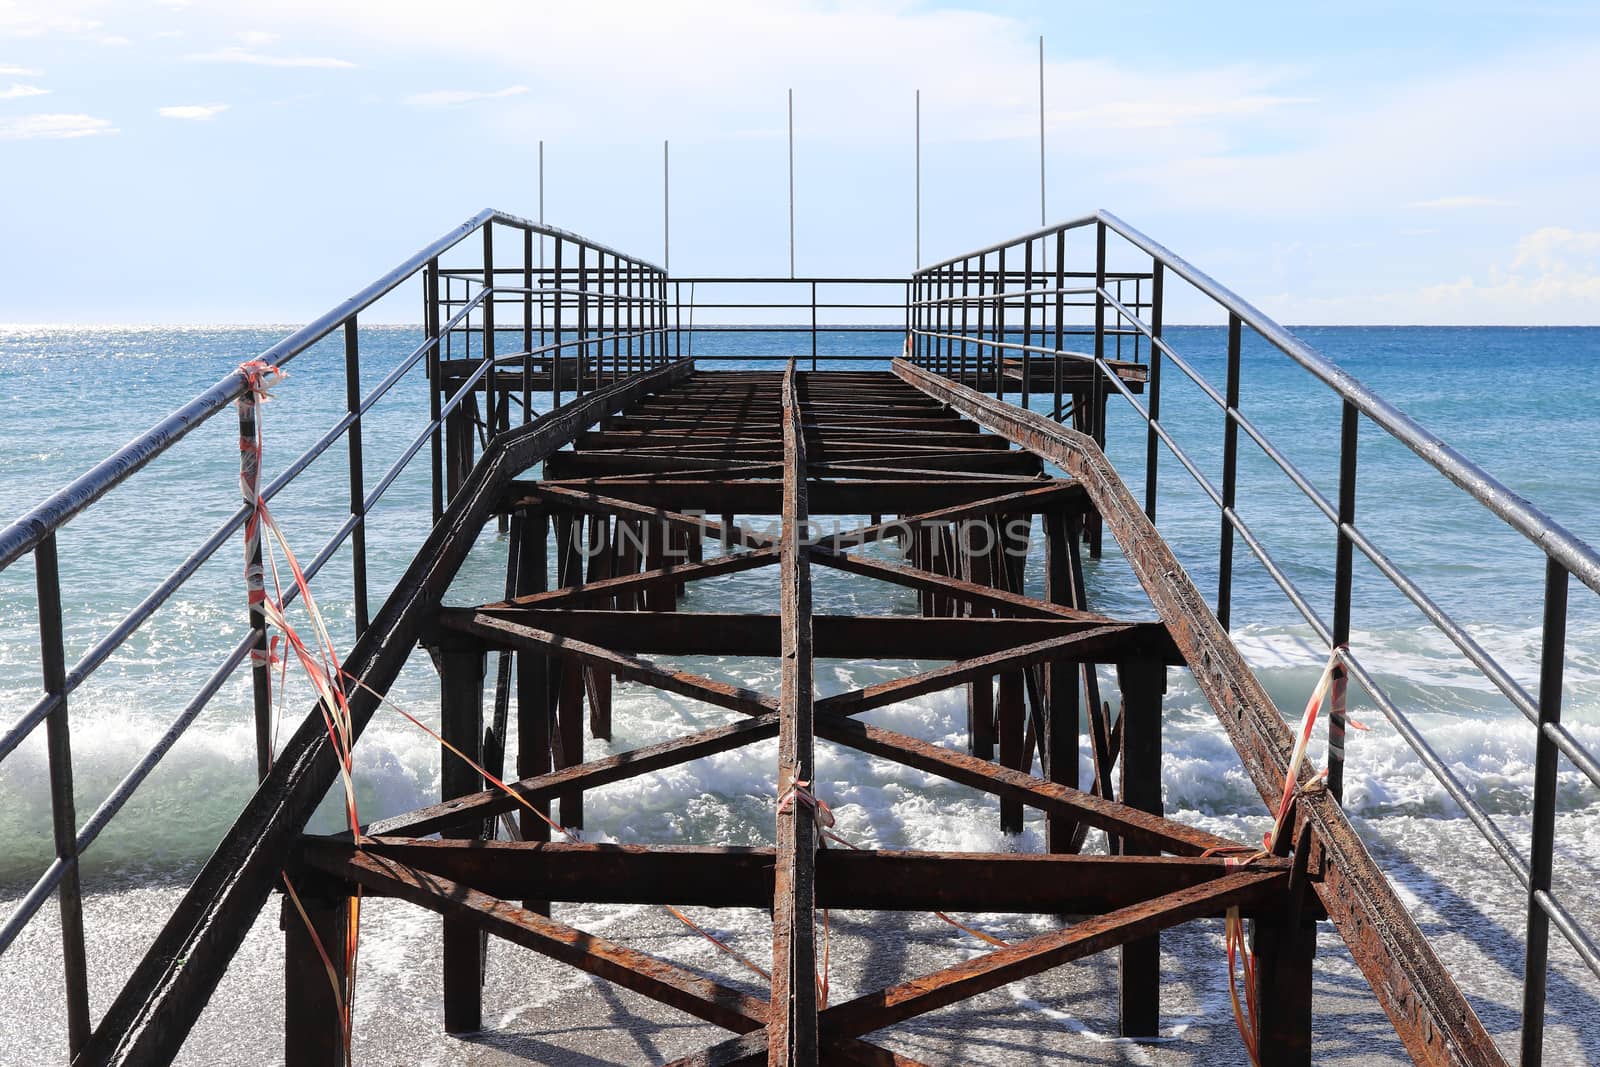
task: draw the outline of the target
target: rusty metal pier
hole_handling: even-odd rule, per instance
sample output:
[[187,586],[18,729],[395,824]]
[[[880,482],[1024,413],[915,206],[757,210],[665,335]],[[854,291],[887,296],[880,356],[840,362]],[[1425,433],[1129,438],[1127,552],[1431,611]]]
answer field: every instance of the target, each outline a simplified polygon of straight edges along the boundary
[[[1311,1064],[1315,923],[1331,921],[1412,1059],[1427,1064],[1502,1064],[1507,1061],[1342,812],[1338,762],[1323,789],[1308,766],[1272,855],[1166,817],[1161,806],[1162,716],[1169,671],[1188,671],[1268,806],[1282,793],[1293,744],[1290,729],[1228,635],[1235,536],[1335,648],[1349,640],[1353,552],[1385,559],[1354,523],[1356,440],[1363,419],[1404,441],[1547,552],[1546,669],[1537,697],[1516,688],[1541,730],[1531,867],[1482,812],[1467,811],[1521,865],[1531,910],[1522,1063],[1538,1063],[1549,918],[1593,966],[1593,945],[1549,889],[1556,756],[1594,776],[1594,761],[1558,720],[1568,575],[1600,591],[1600,561],[1587,546],[1433,443],[1406,417],[1332,370],[1322,377],[1343,399],[1340,483],[1326,498],[1240,412],[1239,350],[1247,328],[1315,371],[1317,356],[1233,294],[1109,214],[1071,221],[896,279],[704,279],[700,282],[810,286],[810,348],[759,370],[694,356],[681,278],[572,234],[486,211],[263,357],[278,364],[343,331],[350,415],[318,448],[345,437],[351,458],[351,518],[311,570],[348,542],[356,553],[358,639],[344,663],[357,733],[415,649],[424,649],[439,673],[442,739],[511,784],[504,790],[442,748],[440,803],[329,837],[303,832],[336,776],[336,756],[315,708],[280,752],[263,751],[260,788],[108,1011],[91,1027],[75,861],[143,775],[78,830],[73,812],[65,698],[86,671],[61,664],[53,531],[243,390],[233,375],[2,536],[0,566],[32,551],[39,565],[47,695],[0,746],[0,759],[36,724],[49,722],[60,860],[7,922],[1,950],[53,890],[63,906],[73,1064],[163,1063],[176,1054],[249,927],[287,871],[306,918],[285,910],[286,1061],[296,1067],[344,1062],[337,954],[356,894],[397,898],[443,916],[440,988],[447,1032],[480,1031],[486,934],[575,967],[726,1030],[728,1039],[676,1064],[913,1064],[877,1036],[887,1028],[1090,954],[1116,953],[1121,1033],[1151,1037],[1161,1021],[1161,931],[1238,908],[1251,922],[1261,1065]],[[828,848],[810,791],[820,743],[865,753],[990,794],[1001,829],[1020,832],[1025,808],[1044,813],[1046,851],[1031,855]],[[585,791],[775,738],[773,843],[594,844],[552,837],[551,825],[582,829]],[[818,910],[1016,912],[1061,917],[1053,931],[832,1004],[818,998]],[[428,380],[429,417],[402,461],[431,456],[434,526],[406,572],[368,619],[364,516],[395,475],[370,492],[361,481],[360,416],[414,367]],[[771,996],[757,996],[560,920],[564,901],[771,909]],[[1226,435],[1223,485],[1207,482],[1160,421],[1160,376],[1191,369],[1162,337],[1163,289],[1176,274],[1228,309],[1229,372],[1219,403]],[[1236,476],[1240,445],[1256,444],[1321,506],[1336,529],[1334,623],[1328,627],[1239,515]],[[1199,590],[1155,525],[1157,454],[1165,447],[1202,482],[1222,513],[1217,596]],[[725,723],[621,753],[585,754],[590,739],[611,740],[613,688],[640,685],[727,711]],[[426,330],[412,358],[364,394],[357,315],[408,280],[421,282]],[[966,744],[953,748],[873,724],[874,709],[952,689],[965,695]],[[1149,600],[1148,613],[1112,618],[1088,603],[1083,557],[1100,555],[1109,537]],[[470,550],[490,523],[509,535],[504,598],[458,607],[448,593]],[[812,578],[822,571],[901,592],[896,614],[832,615],[813,611]],[[815,659],[917,662],[904,676],[822,697],[813,688]],[[1147,466],[1125,479],[1103,451],[1114,396],[1148,423]],[[672,665],[696,655],[777,659],[779,686],[759,692]],[[736,574],[770,583],[738,613],[692,610],[694,584]],[[1354,655],[1338,664],[1403,731],[1408,721]],[[850,352],[853,328],[905,336],[904,359]],[[1516,684],[1443,613],[1435,622],[1493,680]],[[829,309],[877,309],[880,326],[827,325]],[[1121,237],[1145,263],[1108,270],[1107,236]],[[876,286],[879,298],[818,299],[818,285]],[[241,668],[264,635],[248,632],[226,669]],[[1094,241],[1083,269],[1072,269],[1068,240]],[[1079,781],[1081,745],[1094,771]],[[476,263],[440,263],[469,249]]]

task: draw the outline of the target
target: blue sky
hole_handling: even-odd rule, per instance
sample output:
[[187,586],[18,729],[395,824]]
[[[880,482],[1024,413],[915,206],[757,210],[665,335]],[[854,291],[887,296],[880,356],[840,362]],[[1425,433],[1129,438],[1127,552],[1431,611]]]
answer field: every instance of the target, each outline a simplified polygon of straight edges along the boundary
[[485,206],[536,214],[536,142],[546,141],[545,219],[647,257],[661,256],[660,142],[672,139],[672,268],[678,273],[787,271],[784,90],[795,89],[799,271],[904,273],[913,263],[912,99],[923,91],[923,258],[937,259],[1037,226],[1037,36],[1046,37],[1048,214],[1055,220],[1105,206],[1154,235],[1286,322],[1600,323],[1600,5],[1350,4],[1318,11],[1280,4],[573,3],[280,0],[273,2],[0,2],[0,322],[295,322],[320,312],[436,234]]

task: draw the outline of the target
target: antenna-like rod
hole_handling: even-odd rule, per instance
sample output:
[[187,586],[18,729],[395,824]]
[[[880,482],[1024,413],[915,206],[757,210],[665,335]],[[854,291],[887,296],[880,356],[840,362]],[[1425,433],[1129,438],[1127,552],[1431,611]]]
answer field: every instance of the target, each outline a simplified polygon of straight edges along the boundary
[[1039,95],[1040,149],[1040,226],[1046,225],[1045,176],[1045,98],[1044,75],[1044,39],[1042,34],[1039,38]]
[[[538,222],[542,227],[544,223],[544,143],[541,139],[538,144]],[[545,265],[544,237],[541,233],[539,244],[540,268],[542,272]]]
[[920,270],[920,113],[920,88],[915,93],[915,267]]
[[790,278],[795,277],[794,230],[794,159],[793,136],[793,91],[791,87],[788,91],[788,171],[789,193],[789,242]]
[[670,178],[669,141],[663,140],[663,228],[664,250],[663,268],[670,274]]

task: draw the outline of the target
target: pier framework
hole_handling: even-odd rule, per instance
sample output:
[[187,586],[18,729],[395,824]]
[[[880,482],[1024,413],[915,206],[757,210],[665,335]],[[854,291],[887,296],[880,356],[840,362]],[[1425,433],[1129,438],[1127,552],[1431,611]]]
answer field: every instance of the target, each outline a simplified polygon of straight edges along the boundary
[[[66,704],[70,691],[205,561],[199,553],[71,672],[62,658],[54,531],[249,387],[233,374],[0,535],[0,565],[35,554],[47,693],[0,744],[1,759],[35,726],[48,722],[58,860],[0,931],[1,951],[54,891],[62,908],[73,1063],[158,1063],[172,1059],[255,918],[285,877],[286,1059],[296,1067],[344,1060],[343,955],[356,894],[394,897],[441,914],[445,1030],[480,1030],[485,936],[495,935],[728,1030],[728,1039],[678,1063],[912,1063],[880,1042],[879,1031],[1078,958],[1115,951],[1121,1032],[1153,1036],[1160,1021],[1162,930],[1232,911],[1250,920],[1255,1042],[1261,1065],[1311,1063],[1314,923],[1331,921],[1411,1057],[1424,1064],[1501,1064],[1506,1060],[1341,811],[1343,703],[1332,700],[1326,785],[1229,636],[1235,538],[1253,553],[1333,650],[1334,689],[1360,683],[1528,885],[1530,916],[1522,1063],[1539,1061],[1549,922],[1594,966],[1592,942],[1549,889],[1557,756],[1600,781],[1592,758],[1559,723],[1568,575],[1600,591],[1600,558],[1206,276],[1108,214],[1075,220],[896,279],[683,279],[572,234],[486,211],[262,357],[278,367],[329,336],[343,337],[349,416],[262,493],[268,497],[341,438],[349,451],[350,519],[306,568],[312,576],[346,544],[352,553],[358,639],[342,663],[352,744],[415,649],[425,648],[440,676],[441,801],[337,836],[306,836],[306,822],[339,773],[336,740],[316,708],[281,749],[271,751],[265,624],[256,622],[172,736],[178,736],[235,667],[254,671],[261,785],[97,1026],[88,1006],[76,860],[167,750],[158,747],[80,829],[74,814]],[[1545,642],[1538,696],[1525,692],[1442,611],[1429,618],[1540,726],[1532,863],[1523,862],[1347,645],[1353,553],[1388,560],[1355,525],[1356,447],[1362,419],[1402,440],[1547,553]],[[1019,832],[1025,808],[1044,813],[1045,852],[990,854],[857,849],[838,836],[814,784],[818,742],[904,765],[992,796],[1000,829]],[[580,838],[586,791],[774,738],[772,846],[592,844]],[[1058,917],[1057,929],[835,1004],[818,997],[818,911],[1008,911]],[[1168,819],[1161,798],[1162,700],[1171,671],[1188,671],[1278,825],[1265,849]],[[770,995],[756,996],[558,919],[572,901],[771,910]],[[1241,350],[1247,328],[1321,376],[1342,399],[1338,491],[1327,498],[1241,413]],[[1173,273],[1228,310],[1226,385],[1201,388],[1223,411],[1222,485],[1212,484],[1160,420],[1161,372],[1199,376],[1162,335],[1163,289]],[[1334,622],[1327,626],[1238,513],[1238,450],[1256,444],[1335,524]],[[716,369],[724,357],[694,354],[694,308],[749,307],[734,297],[683,302],[682,285],[809,286],[810,347],[766,369]],[[379,609],[369,614],[364,537],[372,505],[416,455],[431,458],[433,527]],[[1158,442],[1198,480],[1221,513],[1217,595],[1203,595],[1156,528]],[[585,755],[587,741],[611,739],[614,686],[640,685],[730,712],[727,722],[629,751]],[[360,313],[408,279],[422,282],[423,341],[374,388],[362,389]],[[389,474],[365,485],[361,418],[414,369],[427,380],[428,420]],[[965,745],[948,747],[874,724],[873,710],[954,689],[966,700]],[[1148,598],[1149,616],[1112,617],[1088,602],[1083,558],[1101,556],[1108,537]],[[474,543],[494,523],[509,537],[505,590],[500,600],[458,607],[449,592]],[[906,591],[901,614],[833,615],[813,611],[812,578],[820,574]],[[1104,453],[1110,398],[1121,396],[1146,421],[1142,501]],[[903,676],[821,697],[813,690],[816,659],[915,662]],[[673,665],[673,659],[710,655],[777,659],[776,691],[748,689]],[[767,591],[737,613],[693,610],[695,585],[738,574]],[[904,358],[886,360],[849,347],[871,331],[905,337]],[[1108,268],[1108,233],[1149,257],[1149,270]],[[1092,269],[1069,270],[1067,240],[1093,237]],[[1392,563],[1383,574],[1419,606],[1427,599]],[[818,296],[830,286],[878,287],[876,299]],[[890,316],[878,325],[824,321],[865,308]],[[246,526],[249,501],[206,551]],[[441,262],[465,247],[481,253],[470,267]]]

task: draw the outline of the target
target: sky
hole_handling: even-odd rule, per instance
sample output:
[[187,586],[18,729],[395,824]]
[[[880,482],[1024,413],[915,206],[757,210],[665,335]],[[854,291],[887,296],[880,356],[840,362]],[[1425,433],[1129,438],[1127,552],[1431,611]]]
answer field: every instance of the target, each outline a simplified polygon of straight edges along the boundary
[[773,2],[617,2],[254,0],[0,0],[0,323],[294,323],[319,314],[446,229],[486,207],[539,216],[538,142],[544,141],[544,220],[658,262],[662,261],[662,141],[671,140],[671,269],[678,274],[786,274],[788,267],[786,92],[793,89],[798,272],[902,275],[915,264],[914,93],[922,93],[922,260],[938,260],[1037,227],[1039,219],[1038,37],[1045,37],[1046,213],[1052,222],[1107,208],[1287,323],[1600,324],[1600,4],[1337,4]]

